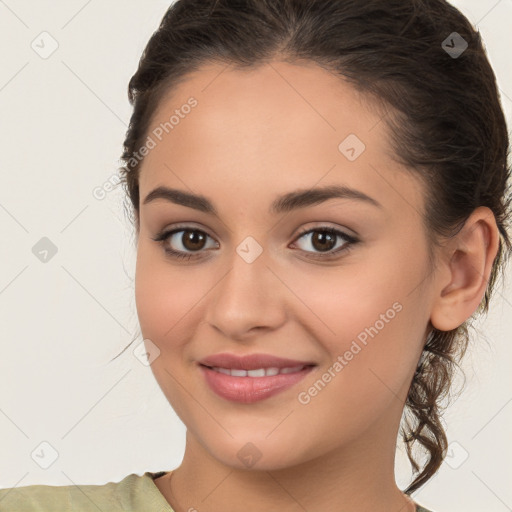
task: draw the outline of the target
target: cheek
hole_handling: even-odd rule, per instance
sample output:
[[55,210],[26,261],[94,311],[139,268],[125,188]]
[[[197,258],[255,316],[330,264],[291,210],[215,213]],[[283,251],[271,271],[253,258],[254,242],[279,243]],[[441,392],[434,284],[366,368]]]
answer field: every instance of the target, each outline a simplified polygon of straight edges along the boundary
[[318,323],[323,325],[323,332],[334,339],[341,337],[355,337],[367,327],[391,319],[393,324],[398,309],[407,307],[409,316],[415,310],[425,312],[426,303],[418,295],[418,286],[425,278],[427,271],[427,254],[421,239],[414,240],[415,235],[411,231],[410,238],[413,242],[405,246],[395,242],[398,237],[390,234],[348,256],[345,261],[341,260],[339,265],[331,267],[307,266],[295,269],[296,275],[291,280],[295,283],[294,290],[308,307],[308,317],[316,317]]
[[398,392],[407,382],[413,371],[421,349],[421,342],[428,320],[426,300],[418,292],[412,293],[411,282],[420,283],[425,271],[426,262],[398,250],[389,245],[386,250],[372,250],[372,257],[365,261],[352,259],[347,265],[317,270],[302,271],[300,280],[296,277],[294,291],[307,307],[301,307],[295,320],[313,331],[328,355],[326,368],[335,363],[340,355],[343,359],[343,369],[336,380],[343,389],[353,396],[359,396],[367,390],[372,393],[392,393],[386,387]]
[[384,315],[384,320],[393,320],[405,299],[400,282],[395,272],[390,269],[386,269],[379,264],[372,267],[372,262],[360,262],[335,267],[312,267],[308,269],[298,269],[295,277],[289,275],[288,280],[295,283],[293,291],[305,307],[297,308],[297,315],[302,314],[301,319],[297,317],[297,321],[311,326],[316,325],[315,330],[320,338],[329,344],[334,343],[333,349],[341,338],[345,340],[357,337],[366,328],[376,323],[380,326],[382,321],[380,316]]
[[[198,287],[190,284],[189,278],[185,278],[185,274],[165,260],[153,247],[141,243],[138,245],[135,278],[135,294],[136,306],[141,332],[144,340],[149,340],[157,346],[160,352],[150,365],[152,373],[177,415],[184,420],[189,406],[187,396],[180,383],[186,381],[186,355],[183,351],[190,336],[190,322],[195,321],[196,309],[191,307],[199,301],[202,294]],[[146,341],[146,349],[150,349]]]
[[176,334],[182,325],[185,318],[190,321],[189,315],[195,315],[192,305],[198,302],[205,292],[196,280],[192,286],[185,272],[181,271],[178,266],[173,265],[160,253],[161,249],[148,246],[141,243],[138,247],[135,277],[135,297],[137,312],[142,333],[145,338],[154,339],[159,346],[171,339],[177,339]]

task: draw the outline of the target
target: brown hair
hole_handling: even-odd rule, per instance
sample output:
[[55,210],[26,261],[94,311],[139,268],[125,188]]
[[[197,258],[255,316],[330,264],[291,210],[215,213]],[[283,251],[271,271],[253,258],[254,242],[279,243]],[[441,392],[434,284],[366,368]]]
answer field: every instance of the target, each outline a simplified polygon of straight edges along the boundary
[[[439,244],[441,239],[455,235],[476,207],[487,206],[494,214],[500,234],[499,250],[493,266],[485,295],[476,313],[486,312],[496,279],[512,247],[507,231],[511,200],[507,190],[509,141],[506,123],[500,103],[496,79],[483,47],[480,35],[460,12],[444,0],[177,0],[167,11],[144,51],[137,70],[129,82],[128,93],[133,112],[125,138],[120,173],[138,229],[140,159],[133,157],[143,145],[154,113],[165,94],[203,64],[214,61],[248,68],[275,59],[293,61],[306,60],[314,62],[345,80],[390,111],[384,118],[391,136],[396,159],[407,166],[425,183],[426,204],[425,227],[433,244]],[[409,389],[400,430],[416,477],[404,492],[410,494],[428,481],[437,471],[446,455],[447,439],[441,420],[441,400],[449,393],[455,367],[466,351],[469,339],[468,330],[474,315],[455,330],[440,331],[431,326],[420,362]],[[427,452],[428,458],[421,472],[412,452],[415,441]],[[443,45],[455,46],[453,36],[459,44],[463,39],[469,46],[459,55],[450,54]]]

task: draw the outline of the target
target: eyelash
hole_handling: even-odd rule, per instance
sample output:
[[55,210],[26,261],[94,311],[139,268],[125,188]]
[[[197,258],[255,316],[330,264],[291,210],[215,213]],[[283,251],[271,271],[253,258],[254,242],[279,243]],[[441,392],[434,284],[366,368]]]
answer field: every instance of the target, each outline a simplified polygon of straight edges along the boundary
[[[359,240],[335,228],[324,226],[325,227],[306,228],[297,235],[295,242],[307,234],[316,232],[329,233],[345,240],[346,244],[332,252],[316,253],[321,256],[307,256],[313,259],[330,259],[336,254],[349,252]],[[186,253],[165,247],[165,243],[170,236],[183,231],[200,232],[207,236],[211,236],[202,230],[189,226],[180,226],[171,230],[163,231],[151,239],[156,242],[160,243],[169,257],[177,259],[184,259],[189,260],[197,257],[201,257],[201,251],[194,253]]]

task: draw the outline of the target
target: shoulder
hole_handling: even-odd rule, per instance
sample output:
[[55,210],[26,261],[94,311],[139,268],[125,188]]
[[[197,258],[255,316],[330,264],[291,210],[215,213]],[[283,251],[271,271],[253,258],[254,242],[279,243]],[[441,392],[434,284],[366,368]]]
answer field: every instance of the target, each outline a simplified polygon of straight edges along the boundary
[[63,486],[33,485],[28,486],[0,489],[0,512],[14,511],[41,512],[49,510],[50,505],[54,508],[55,512],[59,512],[70,509],[70,503],[68,491],[69,487]]
[[133,473],[116,482],[111,482],[101,485],[75,485],[65,486],[33,485],[0,489],[0,512],[67,512],[71,510],[78,512],[97,512],[101,510],[112,512],[134,512],[143,509],[148,511],[153,510],[160,512],[172,512],[171,508],[152,480],[164,472],[155,473],[147,472],[140,476]]

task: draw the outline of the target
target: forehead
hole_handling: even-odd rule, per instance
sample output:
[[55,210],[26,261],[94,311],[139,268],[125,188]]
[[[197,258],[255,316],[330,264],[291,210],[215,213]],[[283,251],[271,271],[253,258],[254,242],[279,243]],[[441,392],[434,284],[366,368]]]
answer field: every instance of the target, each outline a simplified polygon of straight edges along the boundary
[[206,65],[191,74],[168,93],[160,103],[148,131],[154,145],[142,162],[140,179],[141,197],[157,185],[181,185],[199,192],[222,186],[224,190],[253,199],[296,188],[337,183],[360,188],[370,195],[382,195],[384,186],[389,194],[389,185],[382,175],[399,175],[406,194],[415,194],[416,183],[406,183],[408,172],[393,159],[386,126],[382,121],[382,112],[352,85],[314,63],[293,64],[275,60],[255,68],[239,69],[220,63]]

